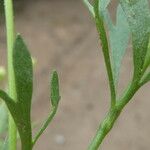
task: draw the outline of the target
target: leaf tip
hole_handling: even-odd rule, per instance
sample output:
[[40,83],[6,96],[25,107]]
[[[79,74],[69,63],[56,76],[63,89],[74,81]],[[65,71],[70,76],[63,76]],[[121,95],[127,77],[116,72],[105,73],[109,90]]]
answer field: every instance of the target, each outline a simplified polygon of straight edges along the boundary
[[60,98],[59,89],[59,79],[58,74],[56,70],[53,70],[51,77],[51,102],[53,106],[57,106],[59,102]]

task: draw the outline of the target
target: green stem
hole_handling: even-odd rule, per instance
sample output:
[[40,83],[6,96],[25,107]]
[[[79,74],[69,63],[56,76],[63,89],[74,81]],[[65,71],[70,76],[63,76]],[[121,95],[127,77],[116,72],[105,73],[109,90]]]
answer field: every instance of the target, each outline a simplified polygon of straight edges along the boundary
[[116,120],[118,118],[121,111],[120,111],[115,108],[111,110],[106,117],[102,123],[101,123],[99,128],[96,134],[88,148],[88,150],[97,150],[103,141],[105,137],[109,132],[112,128],[113,127]]
[[97,150],[108,133],[110,132],[114,125],[121,112],[126,105],[131,99],[140,87],[137,83],[132,82],[121,98],[118,100],[117,101],[115,106],[111,109],[106,117],[102,123],[101,123],[96,135],[90,145],[88,149],[89,150]]
[[48,118],[43,125],[40,130],[35,137],[32,143],[32,147],[33,147],[39,138],[43,133],[46,129],[54,117],[57,111],[57,108],[59,107],[52,106],[52,108],[51,113],[50,113]]
[[[11,0],[4,0],[5,8],[6,27],[7,33],[7,47],[8,53],[7,51],[8,59],[8,84],[9,94],[12,99],[16,100],[16,96],[15,83],[14,77],[13,62],[13,57],[12,55],[13,51],[14,35],[14,23],[13,6],[13,1]],[[9,115],[9,150],[16,150],[17,133],[16,125],[15,124],[13,119],[11,115]]]
[[116,94],[114,81],[113,76],[111,64],[109,52],[109,49],[107,37],[103,21],[103,18],[100,16],[99,11],[100,13],[99,8],[99,0],[95,0],[94,8],[95,14],[95,19],[97,28],[100,38],[100,39],[102,43],[102,48],[104,57],[107,70],[108,77],[109,81],[109,85],[111,94],[111,107],[113,107],[115,105],[116,101]]

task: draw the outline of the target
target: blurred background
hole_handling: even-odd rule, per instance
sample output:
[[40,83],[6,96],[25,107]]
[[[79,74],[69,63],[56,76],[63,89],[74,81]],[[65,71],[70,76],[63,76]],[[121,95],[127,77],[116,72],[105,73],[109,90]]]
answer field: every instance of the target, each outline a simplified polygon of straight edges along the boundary
[[[32,120],[39,123],[47,117],[50,108],[49,97],[49,84],[50,72],[55,68],[58,72],[60,77],[61,93],[61,100],[57,114],[53,122],[49,126],[36,145],[34,149],[39,150],[86,150],[89,143],[95,134],[100,122],[104,117],[109,107],[109,93],[106,73],[101,48],[96,31],[94,22],[81,0],[15,0],[15,15],[16,31],[22,34],[28,46],[33,57],[37,58],[37,62],[34,68],[34,88],[33,101]],[[149,99],[150,95],[149,91],[150,85],[146,85],[135,95],[133,99],[122,113],[115,126],[104,142],[101,148],[103,150],[149,150],[150,136],[150,101]],[[132,53],[129,46],[128,50],[123,61],[123,65],[121,71],[121,75],[118,88],[120,92],[127,84],[131,77],[132,71]],[[6,40],[4,20],[1,12],[0,25],[0,65],[6,65]],[[110,7],[111,14],[114,20],[116,11],[117,0],[114,0]],[[41,126],[39,125],[35,130]]]

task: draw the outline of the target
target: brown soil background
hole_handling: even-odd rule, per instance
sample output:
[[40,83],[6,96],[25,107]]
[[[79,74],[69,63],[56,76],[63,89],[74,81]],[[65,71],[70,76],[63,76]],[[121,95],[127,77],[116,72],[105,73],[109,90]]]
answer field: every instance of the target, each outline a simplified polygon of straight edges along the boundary
[[[21,7],[17,8],[16,15],[16,28],[23,36],[32,54],[37,60],[37,64],[35,68],[35,75],[34,102],[32,114],[33,121],[39,121],[44,119],[48,114],[50,108],[49,99],[49,78],[51,70],[54,68],[58,70],[60,78],[61,92],[61,100],[58,112],[53,122],[49,126],[36,145],[34,149],[37,150],[86,150],[89,143],[99,125],[99,121],[103,119],[109,106],[109,96],[107,78],[101,50],[98,40],[98,38],[94,24],[87,10],[84,6],[81,0],[35,0],[26,2],[20,3]],[[137,93],[122,113],[115,126],[102,145],[101,150],[150,150],[150,95],[149,90],[150,86],[146,85]],[[119,83],[119,91],[121,91],[127,84],[131,77],[132,69],[132,58],[131,51],[128,50],[123,61],[123,66],[121,70],[121,79]],[[0,64],[6,64],[6,50],[5,29],[3,23],[0,26]],[[115,10],[115,5],[110,9],[113,13]]]

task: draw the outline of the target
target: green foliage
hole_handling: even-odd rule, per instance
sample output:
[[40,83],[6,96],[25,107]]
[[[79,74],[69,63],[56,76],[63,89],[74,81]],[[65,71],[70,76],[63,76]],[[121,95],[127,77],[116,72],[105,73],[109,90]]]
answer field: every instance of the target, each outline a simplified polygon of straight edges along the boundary
[[[17,99],[15,100],[10,97],[7,93],[1,90],[0,91],[0,96],[5,102],[13,118],[18,129],[21,140],[22,146],[22,150],[31,150],[33,145],[32,139],[31,120],[31,101],[32,97],[33,79],[32,59],[30,54],[21,36],[19,35],[18,34],[14,44],[13,55],[13,65],[15,80],[15,87],[17,95]],[[45,128],[42,128],[42,134],[50,122],[53,118],[56,112],[58,104],[60,98],[59,93],[59,86],[58,75],[56,71],[54,71],[52,75],[51,86],[51,100],[52,104],[55,108],[56,109],[52,109],[52,113],[49,114],[53,114],[48,117],[48,121],[50,118],[50,121],[45,125],[47,126],[44,125]],[[4,118],[6,117],[0,116]],[[0,124],[3,125],[5,124]]]
[[[97,150],[101,144],[105,137],[111,130],[120,114],[123,109],[132,98],[137,91],[141,87],[150,80],[150,73],[146,71],[150,64],[150,41],[149,43],[150,35],[150,13],[149,4],[147,0],[120,0],[117,10],[116,21],[116,25],[113,24],[108,11],[107,7],[111,0],[95,0],[93,5],[86,1],[86,5],[90,11],[93,15],[100,38],[102,46],[102,50],[103,52],[108,75],[110,88],[111,96],[111,102],[112,104],[105,118],[101,123],[96,135],[93,140],[89,146],[88,150]],[[124,91],[119,98],[112,96],[112,92],[115,96],[116,92],[113,85],[117,86],[117,81],[119,77],[119,72],[121,65],[122,60],[128,45],[130,34],[132,39],[133,52],[134,72],[132,80]],[[109,39],[106,34],[105,27],[107,25],[109,34]],[[112,76],[112,71],[113,73],[113,79]],[[109,45],[108,43],[109,40]]]
[[149,4],[147,0],[136,0],[128,1],[120,0],[120,3],[128,19],[128,21],[132,35],[133,54],[134,56],[134,79],[138,81],[142,74],[143,67],[145,60],[145,59],[147,52],[148,45],[150,34],[150,13]]
[[5,101],[7,105],[9,110],[11,113],[18,128],[18,129],[22,143],[22,149],[24,150],[31,147],[32,143],[31,123],[30,118],[31,101],[32,95],[32,75],[33,77],[32,68],[32,61],[29,53],[20,35],[18,35],[15,42],[14,46],[13,55],[13,63],[15,79],[16,86],[15,88],[17,92],[17,100],[12,100],[7,94],[2,91],[0,93],[2,95],[0,95]]

